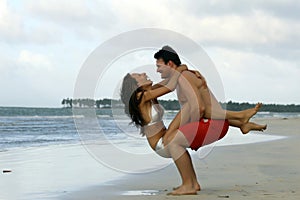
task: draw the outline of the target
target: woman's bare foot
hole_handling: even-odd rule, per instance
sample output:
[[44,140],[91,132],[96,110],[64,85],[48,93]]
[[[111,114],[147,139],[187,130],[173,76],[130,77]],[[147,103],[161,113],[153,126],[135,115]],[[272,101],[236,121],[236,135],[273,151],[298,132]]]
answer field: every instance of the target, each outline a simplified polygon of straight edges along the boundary
[[[201,191],[201,188],[199,183],[197,181],[195,184],[194,182],[194,187],[196,190],[197,191]],[[177,186],[179,187],[174,187],[173,190],[176,190],[180,188],[182,186]]]
[[241,130],[243,134],[247,134],[250,131],[261,131],[266,130],[267,126],[268,125],[262,125],[251,122],[249,122],[241,126],[240,130]]
[[197,195],[197,190],[192,186],[185,185],[181,185],[181,186],[166,195]]
[[258,112],[262,105],[262,103],[257,103],[255,107],[253,108],[248,109],[244,111],[242,112],[244,112],[244,116],[241,121],[244,124],[248,123],[250,119],[251,118]]

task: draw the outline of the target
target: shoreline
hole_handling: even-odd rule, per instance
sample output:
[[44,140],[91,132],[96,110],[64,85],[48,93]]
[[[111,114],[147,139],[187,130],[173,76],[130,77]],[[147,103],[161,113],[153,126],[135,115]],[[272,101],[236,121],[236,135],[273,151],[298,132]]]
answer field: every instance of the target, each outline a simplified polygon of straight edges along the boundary
[[256,119],[252,121],[260,123],[268,122],[268,129],[264,133],[273,135],[286,136],[286,138],[269,142],[240,145],[226,146],[218,146],[206,157],[202,159],[192,157],[197,176],[202,188],[198,195],[188,195],[172,197],[165,194],[172,191],[172,187],[179,185],[180,183],[179,175],[173,163],[165,168],[154,172],[137,175],[127,175],[118,180],[110,181],[103,185],[98,185],[70,193],[66,193],[60,197],[64,200],[89,199],[125,200],[130,199],[168,199],[172,198],[185,199],[216,199],[220,198],[241,199],[300,199],[300,161],[297,160],[300,151],[298,147],[300,139],[300,119]]
[[[55,145],[38,147],[16,148],[5,152],[0,152],[0,157],[1,161],[0,166],[1,171],[0,178],[0,199],[12,200],[17,199],[59,199],[58,197],[66,193],[84,189],[94,185],[103,184],[107,181],[117,179],[121,177],[119,173],[113,173],[105,168],[101,168],[100,164],[88,154],[87,150],[80,144],[60,144]],[[3,170],[7,170],[11,172],[4,173]],[[103,172],[108,174],[103,177]],[[94,173],[88,173],[92,171]]]
[[[174,198],[166,195],[175,186],[180,184],[179,175],[173,163],[161,169],[150,172],[137,174],[127,174],[115,172],[111,174],[111,169],[104,167],[91,156],[81,144],[63,144],[38,147],[20,148],[0,152],[0,170],[12,170],[12,172],[1,174],[0,185],[0,199],[61,199],[65,200],[82,199],[159,199],[165,199]],[[297,159],[300,152],[297,147],[300,141],[300,118],[280,119],[257,119],[252,120],[261,124],[268,123],[268,129],[262,135],[258,132],[251,132],[244,137],[248,140],[247,144],[237,145],[224,145],[220,144],[214,145],[209,153],[201,157],[199,151],[192,154],[193,162],[202,190],[195,196],[181,196],[175,198],[184,199],[215,199],[219,198],[244,199],[272,199],[276,198],[299,199],[300,183],[300,163]],[[272,141],[265,140],[261,142],[249,141],[259,136],[269,137],[278,136],[285,136],[285,138]],[[228,135],[239,133],[238,131],[231,131]],[[221,140],[226,141],[226,136]]]

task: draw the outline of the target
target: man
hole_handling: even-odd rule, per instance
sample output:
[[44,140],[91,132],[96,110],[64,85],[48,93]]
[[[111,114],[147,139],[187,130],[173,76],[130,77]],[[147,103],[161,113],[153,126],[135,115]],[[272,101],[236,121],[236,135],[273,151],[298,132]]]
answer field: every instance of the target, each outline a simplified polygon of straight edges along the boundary
[[[246,124],[251,117],[255,114],[255,110],[247,111],[245,117],[243,112],[239,113],[228,111],[224,111],[216,99],[210,91],[203,76],[198,72],[187,70],[182,72],[182,74],[179,78],[176,90],[178,99],[181,106],[180,110],[170,124],[166,133],[163,138],[164,144],[171,155],[179,171],[182,181],[182,185],[174,190],[171,194],[175,195],[190,194],[195,194],[201,189],[196,177],[190,156],[186,148],[190,148],[196,150],[202,146],[212,143],[224,137],[227,132],[229,124],[227,120],[224,120],[225,116],[231,118],[230,124],[241,128]],[[156,60],[157,70],[161,75],[161,79],[168,79],[174,71],[181,63],[179,56],[170,46],[165,46],[153,56]],[[205,116],[208,120],[203,120]],[[239,120],[231,120],[236,118]],[[214,119],[221,119],[219,120],[211,120]]]
[[[202,101],[201,97],[199,93],[199,89],[202,85],[202,81],[198,79],[196,75],[188,71],[184,71],[181,76],[178,80],[178,84],[176,89],[179,102],[181,106],[181,109],[176,116],[172,121],[169,126],[168,131],[164,137],[164,144],[167,148],[171,155],[176,165],[182,179],[182,185],[174,190],[171,194],[175,195],[192,194],[196,194],[200,187],[196,177],[195,171],[192,164],[191,158],[187,150],[179,145],[178,146],[176,142],[172,142],[175,138],[181,142],[185,143],[186,147],[191,145],[189,143],[183,135],[177,133],[177,129],[182,125],[190,122],[197,121],[203,116],[204,108],[202,105]],[[161,78],[165,79],[169,78],[173,70],[177,68],[181,63],[179,57],[175,51],[169,46],[165,46],[153,56],[156,60],[157,72],[161,74]]]
[[[171,195],[195,194],[201,189],[196,177],[190,156],[186,148],[190,148],[196,150],[202,146],[212,143],[222,138],[226,135],[229,125],[240,128],[241,132],[245,134],[252,130],[256,130],[261,131],[266,129],[266,125],[260,125],[248,121],[257,112],[263,104],[259,103],[253,108],[237,112],[225,110],[223,110],[215,97],[210,91],[203,76],[198,71],[185,70],[179,78],[176,90],[179,102],[182,107],[170,124],[166,133],[163,137],[164,146],[172,157],[180,174],[182,181],[182,185],[174,189]],[[161,78],[168,79],[174,71],[181,63],[178,55],[170,46],[165,46],[153,56],[156,60],[157,70],[161,75]]]

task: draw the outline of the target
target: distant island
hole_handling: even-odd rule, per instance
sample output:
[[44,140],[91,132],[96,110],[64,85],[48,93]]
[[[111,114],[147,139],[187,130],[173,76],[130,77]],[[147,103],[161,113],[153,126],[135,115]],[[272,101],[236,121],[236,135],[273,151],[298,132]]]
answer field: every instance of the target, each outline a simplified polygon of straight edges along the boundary
[[[77,99],[67,98],[62,100],[61,104],[62,104],[64,108],[70,108],[74,107],[79,108],[90,108],[94,107],[100,109],[109,109],[112,107],[116,107],[121,108],[124,106],[121,100],[110,99],[106,98],[97,100],[87,98],[83,99]],[[300,112],[300,105],[290,104],[285,105],[281,104],[263,104],[263,106],[260,111],[265,112]],[[228,110],[236,111],[250,108],[255,106],[255,104],[249,103],[241,103],[229,101],[230,102],[220,102],[223,108],[225,108]],[[179,110],[180,106],[177,100],[159,100],[160,104],[167,110]]]

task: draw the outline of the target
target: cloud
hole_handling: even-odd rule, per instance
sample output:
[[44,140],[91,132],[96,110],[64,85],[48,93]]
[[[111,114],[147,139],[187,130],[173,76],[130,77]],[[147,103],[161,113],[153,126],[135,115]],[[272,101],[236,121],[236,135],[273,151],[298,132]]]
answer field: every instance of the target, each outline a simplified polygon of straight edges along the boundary
[[60,42],[61,38],[57,28],[54,24],[49,24],[41,22],[37,23],[38,19],[31,18],[24,14],[24,10],[19,10],[15,5],[11,4],[5,0],[0,0],[0,42],[11,44],[41,44],[45,45],[46,44]]
[[297,20],[300,16],[299,10],[300,6],[298,0],[284,0],[286,1],[266,0],[263,1],[259,0],[241,0],[237,2],[236,0],[229,0],[225,1],[221,0],[211,0],[209,1],[200,1],[196,3],[192,1],[187,1],[180,7],[184,7],[184,10],[186,10],[193,15],[198,16],[218,16],[231,15],[248,16],[257,11],[261,11],[267,14],[267,15],[276,16],[280,18],[290,19]]
[[73,23],[78,23],[78,21],[87,21],[88,19],[89,14],[89,10],[87,6],[87,1],[81,0],[75,0],[70,3],[69,1],[51,0],[51,3],[47,0],[36,1],[32,0],[27,0],[24,4],[28,12],[38,16],[56,21],[59,21]]
[[16,14],[8,7],[7,0],[0,0],[0,41],[4,39],[3,38],[8,40],[12,40],[20,36],[22,34],[21,17]]
[[12,57],[7,57],[0,55],[0,83],[1,87],[0,100],[0,105],[19,106],[54,106],[59,107],[61,99],[63,98],[72,96],[74,80],[76,77],[76,70],[71,70],[65,67],[66,63],[58,63],[51,60],[52,57],[45,55],[41,53],[26,49],[22,49],[17,55],[16,58]]
[[[170,0],[162,1],[156,0],[148,1],[130,0],[125,2],[118,0],[107,1],[103,0],[86,1],[82,0],[75,0],[71,2],[66,0],[44,0],[36,1],[32,0],[14,1],[0,0],[0,48],[3,53],[0,56],[0,83],[8,89],[3,88],[3,99],[12,99],[20,104],[24,103],[22,98],[18,100],[10,91],[16,91],[23,95],[29,95],[25,99],[30,103],[30,96],[40,96],[47,97],[42,101],[51,103],[47,99],[63,98],[72,95],[74,80],[81,65],[90,52],[107,39],[124,32],[136,29],[149,27],[167,29],[183,34],[202,46],[217,65],[224,83],[227,98],[242,101],[247,100],[262,100],[272,102],[299,102],[299,89],[294,85],[299,85],[298,77],[300,62],[300,26],[299,22],[300,12],[300,5],[297,0],[276,1],[244,0],[240,1],[230,0],[190,1]],[[137,58],[132,58],[132,66],[138,63]],[[58,105],[53,100],[51,105]],[[149,63],[153,59],[151,55]]]
[[299,102],[300,97],[299,88],[299,81],[298,77],[300,73],[300,69],[296,62],[277,59],[269,56],[248,52],[243,52],[235,50],[230,50],[223,48],[211,48],[209,53],[215,63],[218,70],[223,81],[226,96],[228,100],[245,101],[262,101],[266,103],[292,103]]
[[[61,30],[61,34],[68,35],[73,35],[82,40],[90,40],[94,37],[104,36],[106,31],[110,32],[109,31],[115,27],[117,22],[112,9],[109,1],[100,0],[98,1],[93,1],[75,0],[71,3],[66,0],[52,0],[50,5],[49,1],[43,0],[39,1],[29,0],[24,1],[24,6],[26,10],[26,14],[31,17],[36,19],[40,22],[46,23],[52,26],[56,25],[56,28]],[[38,26],[43,26],[43,25],[38,23]]]
[[37,53],[32,52],[28,50],[22,50],[17,61],[19,65],[29,68],[33,68],[35,70],[43,69],[50,70],[52,69],[52,65],[49,59],[45,55]]
[[[0,42],[3,42],[11,44],[35,44],[40,45],[62,43],[66,38],[69,39],[70,35],[79,36],[78,38],[85,40],[89,40],[95,35],[99,36],[102,28],[107,28],[108,20],[110,16],[106,16],[105,8],[98,14],[93,6],[89,6],[86,1],[76,0],[71,3],[67,1],[48,1],[43,0],[39,1],[33,1],[29,0],[16,3],[10,3],[5,0],[0,0]],[[20,10],[20,6],[24,7]]]
[[[268,1],[268,3],[260,3],[260,1],[248,2],[249,6],[245,3],[233,1],[228,1],[192,2],[179,2],[175,3],[172,1],[147,1],[147,6],[145,9],[145,2],[137,1],[130,1],[125,5],[121,2],[116,0],[112,3],[119,19],[131,26],[148,27],[158,27],[177,31],[193,39],[197,42],[206,46],[211,46],[231,48],[246,51],[256,49],[260,50],[258,53],[268,54],[274,57],[285,56],[284,51],[295,54],[293,51],[300,48],[300,25],[296,19],[287,17],[281,18],[284,12],[282,7],[291,7],[295,1],[284,2],[272,1]],[[273,49],[283,49],[279,52]],[[280,15],[275,14],[280,13]]]
[[[52,0],[50,4],[47,0],[36,1],[32,0],[25,0],[21,4],[24,8],[20,15],[8,8],[7,1],[1,0],[2,8],[0,16],[4,19],[0,28],[0,34],[13,38],[19,37],[19,42],[38,43],[50,43],[61,42],[72,35],[82,40],[96,40],[108,38],[113,32],[114,34],[142,27],[153,27],[169,29],[180,32],[202,44],[212,46],[225,46],[228,48],[251,49],[256,48],[260,49],[262,53],[268,53],[277,56],[283,52],[273,52],[274,48],[279,46],[289,51],[291,49],[299,49],[300,45],[300,25],[294,16],[290,17],[292,15],[300,15],[290,13],[299,13],[300,7],[295,0],[281,1],[243,1],[239,3],[233,0],[225,1],[214,0],[207,2],[200,1],[196,2],[168,1],[141,1],[135,0],[127,1],[125,5],[123,1],[115,0],[109,2],[101,0],[93,1],[75,0],[71,2],[64,0]],[[288,12],[289,8],[292,12]]]

